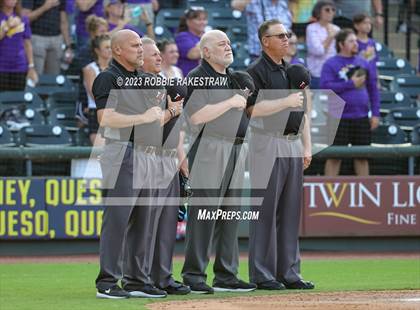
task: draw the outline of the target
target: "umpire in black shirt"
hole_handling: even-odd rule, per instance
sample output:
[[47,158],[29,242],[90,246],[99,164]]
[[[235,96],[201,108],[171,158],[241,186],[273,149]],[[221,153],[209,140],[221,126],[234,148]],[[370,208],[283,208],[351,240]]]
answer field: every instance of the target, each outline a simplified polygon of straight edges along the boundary
[[[202,78],[213,78],[226,82],[215,83],[207,85],[189,85],[185,108],[192,124],[197,127],[195,133],[200,132],[199,141],[195,142],[189,154],[190,172],[190,179],[194,194],[193,198],[202,200],[199,206],[191,202],[188,209],[188,217],[186,235],[186,253],[182,276],[185,284],[190,286],[193,293],[210,294],[215,290],[244,292],[254,290],[256,286],[237,279],[238,267],[238,220],[210,219],[199,220],[200,209],[209,212],[221,209],[233,211],[239,209],[240,203],[240,197],[236,197],[236,205],[226,206],[225,198],[230,188],[241,188],[245,166],[244,141],[248,120],[245,112],[246,102],[245,96],[235,92],[227,68],[233,61],[233,55],[229,40],[225,33],[218,30],[213,30],[203,35],[200,42],[201,64],[188,74],[187,79]],[[212,246],[213,241],[216,253],[214,268],[213,288],[206,284],[207,276],[205,272],[207,267]]]
[[300,125],[301,119],[292,117],[291,111],[303,109],[304,96],[302,92],[291,93],[286,89],[290,88],[290,82],[286,74],[289,64],[283,60],[287,50],[289,34],[283,24],[276,20],[269,20],[260,25],[258,33],[262,49],[262,54],[247,70],[254,80],[256,91],[249,99],[247,109],[251,116],[251,135],[249,144],[251,185],[253,189],[263,189],[263,201],[261,206],[251,206],[252,211],[260,211],[258,221],[250,221],[250,236],[249,265],[250,281],[257,284],[258,289],[279,290],[286,288],[294,289],[310,289],[315,286],[311,283],[302,279],[300,275],[300,260],[298,238],[303,192],[303,169],[309,166],[311,158],[310,149],[309,120],[304,114],[305,125]]
[[[151,197],[148,191],[151,187],[150,180],[154,180],[155,164],[153,154],[149,153],[159,140],[163,115],[162,109],[146,96],[136,96],[139,80],[143,76],[136,71],[143,63],[143,51],[141,39],[136,33],[130,30],[120,30],[112,37],[111,44],[113,59],[109,68],[98,75],[93,84],[93,93],[98,111],[98,121],[104,132],[106,143],[101,159],[101,164],[106,203],[100,240],[100,271],[96,281],[97,297],[102,298],[153,297],[165,297],[167,293],[153,286],[149,276],[151,254],[148,239],[150,228],[151,210],[150,206],[137,206],[137,197]],[[124,243],[126,247],[124,266],[122,262]],[[118,280],[122,280],[123,290],[118,285]],[[140,187],[139,181],[144,182]]]

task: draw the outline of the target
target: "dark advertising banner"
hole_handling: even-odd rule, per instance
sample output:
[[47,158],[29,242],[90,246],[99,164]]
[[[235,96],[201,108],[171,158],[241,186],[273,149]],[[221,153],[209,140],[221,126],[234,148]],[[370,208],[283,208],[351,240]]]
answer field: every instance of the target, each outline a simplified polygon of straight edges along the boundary
[[[317,177],[306,177],[304,187],[304,205],[302,215],[301,235],[306,237],[329,236],[420,236],[420,176],[373,176],[364,178],[354,177],[339,177],[335,178]],[[47,239],[97,239],[100,234],[103,212],[100,179],[42,178],[0,178],[0,240]]]
[[335,178],[317,177],[305,177],[304,192],[304,206],[302,231],[304,236],[420,236],[420,176],[372,176],[363,178],[357,177],[339,177]]
[[101,205],[102,199],[100,187],[101,182],[97,179],[43,178],[26,179],[20,178],[1,178],[0,183],[0,239],[75,239],[98,238],[100,234],[103,209]]

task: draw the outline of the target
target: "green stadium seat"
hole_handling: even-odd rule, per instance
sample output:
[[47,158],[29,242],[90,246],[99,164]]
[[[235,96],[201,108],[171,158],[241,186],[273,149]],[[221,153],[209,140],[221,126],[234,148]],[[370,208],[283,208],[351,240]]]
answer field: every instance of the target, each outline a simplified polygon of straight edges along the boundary
[[419,124],[415,126],[414,127],[411,133],[411,141],[413,145],[420,145],[420,124]]
[[78,120],[75,116],[75,106],[71,107],[57,107],[50,111],[49,120],[49,124],[52,125],[57,125],[65,127],[68,130],[73,131],[77,131],[78,129]]
[[162,26],[167,27],[170,31],[174,32],[178,27],[180,18],[184,15],[184,9],[161,9],[157,15],[156,18],[155,26]]
[[237,26],[246,25],[246,20],[245,16],[242,12],[228,8],[220,8],[216,9],[208,9],[209,14],[208,16],[209,24],[212,28],[219,29],[225,32],[230,27]]
[[412,106],[412,101],[411,101],[409,96],[403,92],[381,91],[380,94],[380,111],[382,116],[386,116],[392,109],[399,108],[407,108],[411,106]]
[[17,106],[23,103],[27,107],[31,107],[32,109],[41,110],[45,108],[43,101],[38,94],[30,91],[6,91],[4,92],[0,92],[0,104],[4,107],[10,107]]
[[72,107],[74,111],[76,104],[76,103],[78,99],[78,93],[77,91],[69,90],[61,90],[52,94],[46,101],[46,108],[50,111],[55,108],[60,107]]
[[207,9],[227,8],[231,7],[230,6],[230,1],[228,0],[187,0],[187,7],[197,6],[201,6],[206,8]]
[[399,125],[403,130],[408,131],[412,131],[414,126],[420,124],[420,107],[411,107],[407,108],[398,108],[391,110],[387,117],[386,118],[390,123],[394,123]]
[[416,72],[415,71],[408,61],[404,59],[400,58],[381,58],[377,61],[376,65],[378,70],[378,74],[384,76],[392,78],[400,74],[413,74]]
[[28,87],[27,89],[35,92],[43,98],[47,98],[53,94],[64,90],[69,91],[77,91],[75,85],[66,77],[62,75],[41,75],[38,84],[32,88]]
[[7,147],[12,147],[16,146],[16,144],[14,140],[13,134],[8,130],[6,126],[0,125],[0,148]]
[[73,143],[70,135],[68,131],[63,127],[55,125],[34,125],[23,128],[19,131],[17,144],[24,146],[31,147],[41,146],[46,147],[56,147],[71,146]]
[[420,77],[419,77],[415,75],[411,75],[401,74],[402,75],[397,75],[391,83],[391,90],[396,91],[402,91],[409,95],[412,99],[417,100],[420,95]]
[[379,42],[376,42],[375,48],[377,53],[380,58],[390,58],[394,57],[394,55],[393,53],[386,45]]

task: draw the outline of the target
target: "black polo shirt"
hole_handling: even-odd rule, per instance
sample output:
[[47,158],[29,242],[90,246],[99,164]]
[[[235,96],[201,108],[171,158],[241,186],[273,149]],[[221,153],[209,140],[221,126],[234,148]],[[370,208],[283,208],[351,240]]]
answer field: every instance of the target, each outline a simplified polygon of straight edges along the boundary
[[[160,87],[150,88],[146,89],[141,87],[139,80],[152,75],[136,71],[131,72],[127,70],[120,64],[113,59],[109,68],[99,74],[94,82],[92,90],[98,110],[106,108],[112,108],[118,113],[130,115],[141,114],[145,113],[148,109],[154,106],[159,106],[163,109],[165,101],[160,101],[156,100],[157,94],[165,91]],[[162,128],[158,120],[154,122],[135,126],[133,136],[133,126],[119,129],[121,141],[133,141],[137,144],[145,145],[162,146]]]
[[[282,64],[277,64],[263,51],[260,57],[250,65],[247,71],[250,74],[254,81],[255,86],[255,90],[252,95],[248,98],[247,105],[249,107],[258,104],[257,99],[260,90],[284,90],[280,92],[266,91],[258,97],[258,101],[265,100],[270,100],[283,98],[288,96],[288,89],[290,89],[290,83],[287,76],[286,71],[289,64],[282,59]],[[271,132],[278,132],[288,124],[287,127],[298,128],[300,124],[293,124],[293,118],[291,123],[289,117],[291,111],[297,110],[288,108],[275,114],[263,117],[263,122],[264,130]]]
[[[66,9],[66,0],[60,0],[60,4],[54,7],[47,11],[43,14],[37,19],[30,24],[31,28],[33,34],[41,36],[56,36],[61,34],[60,25],[60,14],[63,10],[64,13]],[[22,7],[26,9],[32,10],[36,10],[44,4],[46,0],[22,0]]]
[[[238,87],[235,87],[229,74],[221,74],[215,71],[208,62],[203,59],[200,65],[194,69],[188,74],[187,79],[193,78],[208,77],[225,79],[228,82],[224,84],[197,86],[197,87],[188,85],[188,90],[186,102],[186,110],[189,117],[208,104],[217,104],[232,97],[237,92],[233,89]],[[245,137],[247,127],[249,120],[245,110],[241,111],[237,109],[231,109],[212,121],[205,124],[206,133],[210,135],[220,136],[229,138],[240,137]],[[200,90],[198,94],[192,94],[196,90]]]

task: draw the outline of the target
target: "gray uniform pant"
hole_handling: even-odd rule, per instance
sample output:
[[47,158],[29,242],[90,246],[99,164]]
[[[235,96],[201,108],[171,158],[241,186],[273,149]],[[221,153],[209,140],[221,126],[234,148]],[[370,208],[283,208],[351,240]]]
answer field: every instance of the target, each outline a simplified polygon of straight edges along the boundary
[[[175,283],[172,274],[172,260],[176,238],[178,211],[179,206],[172,203],[167,204],[163,201],[161,205],[152,206],[152,211],[151,220],[152,226],[150,238],[150,243],[153,248],[151,253],[153,253],[151,273],[151,278],[154,284],[159,287],[164,288]],[[157,189],[157,196],[159,199],[168,198],[175,202],[179,196],[179,177],[176,171],[177,167],[176,159],[172,157],[158,157],[159,174],[158,177],[161,184],[169,182],[169,186]]]
[[[205,205],[198,206],[190,205],[187,212],[188,218],[187,222],[185,260],[182,272],[183,281],[186,285],[206,282],[207,278],[206,269],[208,265],[213,243],[215,250],[214,275],[213,283],[237,283],[237,277],[239,260],[238,255],[238,220],[198,220],[199,209],[205,209],[210,212],[219,209],[236,211],[240,209],[240,198],[229,198],[235,201],[234,206],[224,206],[227,187],[242,188],[245,165],[246,145],[232,145],[232,143],[211,138],[202,138],[192,166],[190,177],[193,190],[193,198],[197,199],[198,192],[194,189],[205,189],[198,193]],[[214,194],[216,192],[219,198],[217,204],[206,204],[206,199],[216,198]],[[218,189],[214,190],[216,185]]]
[[[149,277],[150,263],[150,246],[148,242],[148,235],[151,228],[150,222],[151,216],[151,206],[136,206],[136,197],[150,195],[148,183],[152,179],[155,161],[152,156],[139,152],[135,152],[132,146],[125,143],[111,143],[106,145],[101,160],[101,167],[103,175],[103,184],[106,189],[105,200],[109,198],[112,203],[105,208],[101,233],[99,254],[100,258],[100,270],[96,282],[96,287],[100,289],[108,289],[121,280],[124,286],[148,283],[152,283]],[[145,180],[143,186],[139,189],[133,189],[134,166],[140,171],[144,172],[141,178]],[[121,205],[114,204],[121,199]]]
[[294,282],[300,280],[300,258],[298,237],[303,189],[303,166],[301,154],[302,144],[300,140],[290,141],[280,138],[253,133],[250,140],[250,170],[251,184],[253,189],[260,187],[263,182],[264,177],[270,178],[264,194],[262,206],[251,206],[251,211],[259,211],[259,220],[250,222],[249,276],[252,283],[260,283],[274,280],[281,281]]

